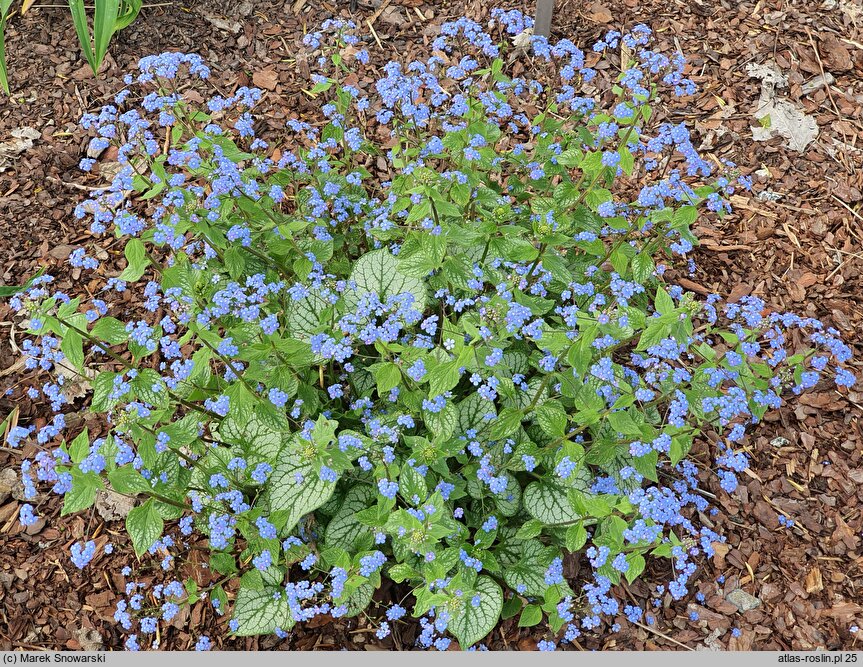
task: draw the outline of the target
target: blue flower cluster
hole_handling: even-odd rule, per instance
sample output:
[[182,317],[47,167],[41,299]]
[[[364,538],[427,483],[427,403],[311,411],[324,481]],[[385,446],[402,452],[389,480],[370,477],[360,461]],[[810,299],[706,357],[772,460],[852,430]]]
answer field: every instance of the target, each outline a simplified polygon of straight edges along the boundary
[[[39,452],[22,463],[22,525],[35,523],[39,483],[64,496],[64,512],[85,511],[105,483],[138,500],[126,524],[136,553],[156,557],[167,583],[129,581],[114,618],[129,635],[126,648],[156,647],[160,623],[174,620],[181,606],[206,600],[236,634],[276,634],[321,615],[351,616],[366,610],[384,577],[411,585],[420,647],[447,650],[453,637],[465,648],[482,640],[501,616],[503,601],[530,626],[546,615],[552,634],[538,648],[549,651],[583,633],[653,619],[617,598],[615,586],[640,577],[650,557],[669,558],[674,573],[655,596],[685,597],[699,564],[723,538],[698,518],[711,512],[689,451],[697,440],[709,451],[720,487],[731,494],[749,463],[741,444],[767,413],[831,375],[838,388],[853,386],[849,350],[835,330],[811,318],[772,311],[755,296],[724,305],[716,295],[700,301],[662,277],[697,242],[690,228],[699,215],[722,216],[729,210],[727,196],[749,181],[699,155],[685,126],[656,121],[652,111],[664,93],[691,94],[682,55],[654,52],[648,27],[609,33],[586,54],[570,41],[531,36],[529,16],[495,9],[487,26],[465,18],[444,24],[428,59],[386,64],[372,86],[363,39],[351,22],[330,21],[304,39],[317,65],[311,93],[322,98],[321,119],[289,119],[286,143],[275,147],[256,135],[252,113],[261,91],[241,86],[228,97],[207,92],[208,69],[199,56],[173,53],[145,58],[112,103],[81,120],[95,150],[116,144],[120,168],[110,184],[76,207],[95,237],[123,238],[126,265],[95,298],[54,290],[46,275],[11,300],[30,336],[22,345],[26,366],[47,376],[27,394],[46,398],[58,415],[47,425],[10,428],[8,446],[33,441]],[[93,376],[89,410],[105,414],[112,433],[91,441],[87,431],[66,434],[68,369]],[[187,557],[193,536],[207,538],[213,569],[235,586],[182,584],[171,578]],[[97,270],[98,244],[73,251],[69,264],[82,271]],[[387,608],[376,632],[383,639],[409,613],[398,603]],[[82,569],[96,556],[93,540],[73,544],[71,562]],[[619,67],[589,66],[624,44],[626,59]],[[564,564],[581,557],[588,575],[574,580]],[[185,92],[188,80],[207,100],[197,106]],[[372,154],[382,156],[387,169],[372,171]],[[202,635],[195,650],[213,645]]]

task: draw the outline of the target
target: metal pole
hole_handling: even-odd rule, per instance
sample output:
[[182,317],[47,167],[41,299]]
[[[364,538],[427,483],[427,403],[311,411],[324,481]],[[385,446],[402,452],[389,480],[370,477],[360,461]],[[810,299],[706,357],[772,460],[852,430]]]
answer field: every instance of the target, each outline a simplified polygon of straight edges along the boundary
[[554,9],[555,0],[537,0],[536,5],[536,10],[534,26],[534,34],[542,36],[549,37],[550,35]]

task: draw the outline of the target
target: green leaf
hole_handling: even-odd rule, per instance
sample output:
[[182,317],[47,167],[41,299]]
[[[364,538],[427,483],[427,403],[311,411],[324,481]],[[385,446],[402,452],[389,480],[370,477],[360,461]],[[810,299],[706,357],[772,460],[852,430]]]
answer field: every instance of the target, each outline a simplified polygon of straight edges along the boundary
[[369,583],[365,583],[360,586],[349,596],[345,604],[347,608],[346,616],[351,617],[357,615],[367,608],[375,592],[375,587]]
[[540,426],[546,434],[553,438],[563,436],[566,427],[567,419],[566,413],[558,401],[549,401],[539,406],[536,411],[536,417]]
[[79,463],[86,457],[89,452],[89,448],[90,444],[88,430],[86,426],[83,431],[69,444],[68,451],[73,463]]
[[691,448],[692,444],[691,438],[685,438],[682,436],[674,436],[672,440],[669,453],[669,457],[673,466],[676,466],[688,453]]
[[479,576],[476,581],[475,592],[480,594],[480,604],[476,608],[469,602],[473,596],[467,594],[460,599],[461,604],[459,608],[454,614],[449,626],[450,632],[457,638],[462,649],[466,649],[484,638],[495,626],[499,620],[503,604],[503,595],[500,586],[492,579],[486,576]]
[[359,541],[366,535],[372,535],[371,530],[357,520],[357,513],[367,508],[376,495],[372,487],[365,484],[359,484],[348,491],[340,508],[327,525],[324,535],[324,542],[327,547],[337,547],[353,553]]
[[211,552],[210,557],[210,565],[213,570],[223,575],[233,574],[238,572],[234,556],[229,553],[223,552]]
[[418,244],[415,244],[418,246],[414,252],[405,252],[406,248],[399,254],[398,261],[399,271],[406,276],[423,279],[439,267],[439,261]]
[[503,493],[494,495],[494,501],[498,511],[502,515],[506,517],[511,517],[517,515],[521,508],[522,494],[521,485],[515,477],[506,472],[507,482],[507,486]]
[[120,467],[113,471],[109,472],[107,476],[112,488],[119,493],[133,495],[150,491],[152,487],[150,487],[149,483],[131,464]]
[[184,587],[187,592],[187,600],[188,604],[192,605],[196,603],[200,598],[198,591],[198,586],[195,580],[190,577],[184,581]]
[[381,398],[387,396],[391,389],[399,385],[401,378],[401,372],[399,368],[396,364],[389,362],[374,365],[371,370],[376,382],[378,394]]
[[195,287],[199,271],[192,268],[190,261],[186,258],[185,254],[179,254],[174,259],[175,263],[171,266],[163,269],[161,275],[162,289],[165,291],[176,288],[181,290],[182,294],[193,299],[196,297]]
[[287,331],[296,338],[307,341],[311,336],[322,328],[322,314],[328,308],[329,304],[315,293],[313,293],[299,301],[291,301],[287,314]]
[[103,317],[95,322],[90,332],[94,337],[112,345],[122,344],[128,340],[128,334],[123,323],[112,317]]
[[519,596],[514,595],[505,601],[501,613],[501,619],[505,620],[514,617],[523,608],[523,601]]
[[691,224],[695,222],[698,216],[698,208],[695,206],[689,205],[691,206],[683,206],[673,213],[671,222],[674,229],[679,229],[688,228]]
[[289,531],[296,525],[300,518],[323,505],[333,494],[336,484],[322,481],[310,462],[305,461],[296,455],[283,451],[279,457],[269,482],[268,493],[269,506],[272,511],[284,511],[286,518],[283,530]]
[[591,364],[593,360],[594,350],[591,345],[596,338],[597,331],[596,327],[590,326],[582,330],[582,334],[576,342],[572,346],[567,356],[568,363],[577,371],[579,375],[584,375]]
[[608,414],[609,425],[617,431],[625,435],[642,436],[640,427],[633,418],[627,411],[619,411]]
[[520,352],[512,351],[506,351],[503,356],[503,367],[499,372],[500,376],[511,379],[514,374],[519,374],[526,375],[530,369],[528,357]]
[[257,404],[251,404],[240,401],[236,402],[232,401],[232,407],[228,414],[218,427],[219,438],[229,444],[240,445],[251,462],[263,461],[271,463],[276,459],[284,443],[284,435],[290,430],[287,420]]
[[660,317],[650,318],[645,328],[640,335],[636,351],[643,351],[658,343],[670,333],[672,325],[674,321],[674,314],[669,315],[664,315]]
[[518,530],[515,535],[515,539],[523,540],[527,540],[537,536],[541,533],[543,527],[543,523],[536,519],[531,519],[523,524]]
[[83,338],[76,330],[69,329],[64,336],[60,346],[60,349],[73,367],[79,371],[83,371],[84,362],[83,343]]
[[606,517],[602,520],[598,534],[594,536],[594,543],[599,544],[604,544],[610,546],[614,552],[618,552],[622,550],[624,539],[623,533],[628,529],[628,522],[619,516],[612,515]]
[[153,369],[142,369],[136,377],[132,380],[131,385],[138,399],[157,408],[167,407],[169,400],[166,386],[159,373]]
[[630,175],[632,172],[634,164],[634,158],[630,150],[625,146],[621,146],[619,150],[620,161],[619,165],[626,175]]
[[132,282],[138,280],[144,273],[151,260],[147,257],[145,245],[140,239],[132,238],[127,243],[124,250],[124,254],[128,263],[126,267],[119,277],[122,280]]
[[136,555],[140,557],[162,535],[164,524],[163,519],[154,505],[153,500],[149,499],[143,504],[131,510],[127,516],[125,524],[127,532],[132,540]]
[[523,414],[521,410],[516,408],[505,408],[492,423],[490,433],[490,437],[494,440],[501,440],[510,436],[518,430],[521,424]]
[[613,496],[599,495],[594,495],[575,489],[571,489],[570,495],[576,508],[587,516],[600,518],[608,515],[612,510],[613,504],[606,498],[614,498]]
[[402,563],[398,563],[389,568],[387,574],[390,579],[396,583],[401,583],[407,579],[417,577],[418,573],[413,568],[406,564]]
[[92,472],[84,473],[83,474],[77,466],[72,469],[72,484],[71,488],[64,496],[64,503],[60,514],[63,516],[83,510],[92,506],[99,490],[103,488],[102,482],[98,475]]
[[578,520],[580,516],[574,509],[569,501],[566,489],[558,484],[545,480],[533,481],[525,488],[523,502],[526,510],[531,516],[547,525],[556,525]]
[[57,316],[70,322],[73,326],[77,326],[78,321],[82,320],[82,315],[78,313],[78,310],[81,300],[80,298],[75,298],[64,303],[57,308]]
[[[240,622],[235,634],[239,636],[245,636],[265,634],[272,634],[276,628],[288,631],[294,624],[294,620],[291,614],[286,596],[283,589],[268,586],[261,590],[243,587],[238,591],[233,610],[233,618]],[[277,600],[274,596],[277,592],[279,595]]]
[[513,261],[533,261],[538,255],[538,250],[529,241],[515,237],[509,236],[493,237],[490,247],[497,257],[505,257]]
[[489,426],[494,420],[489,420],[485,417],[490,414],[495,416],[496,410],[494,404],[484,399],[477,393],[472,393],[458,404],[458,425],[455,435],[464,435],[468,430],[475,429],[479,435],[485,433]]
[[627,562],[629,563],[629,567],[625,574],[625,575],[630,584],[645,570],[645,558],[639,554],[634,553],[627,556]]
[[582,154],[578,150],[570,148],[556,156],[557,163],[565,167],[574,167],[579,165],[582,159]]
[[634,252],[630,246],[626,245],[619,245],[612,252],[609,258],[610,263],[619,274],[624,275],[626,272],[629,262],[630,257]]
[[548,587],[545,581],[545,572],[554,558],[560,555],[559,551],[552,547],[546,547],[537,540],[528,540],[519,545],[515,550],[516,560],[509,562],[505,567],[503,575],[506,583],[513,590],[522,591],[525,595],[533,597],[543,597]]
[[104,412],[117,402],[115,399],[111,399],[110,396],[114,388],[113,381],[117,374],[110,372],[103,372],[97,375],[93,383],[93,395],[90,408],[94,412]]
[[449,402],[444,409],[438,413],[434,413],[425,411],[423,414],[423,419],[430,432],[442,440],[450,437],[453,435],[458,424],[458,408]]
[[263,590],[264,586],[263,573],[254,568],[243,573],[240,578],[240,586],[254,590]]
[[662,285],[659,285],[656,290],[655,307],[657,312],[663,315],[667,315],[671,313],[675,312],[675,305],[673,299],[664,288]]
[[377,387],[374,377],[370,371],[362,369],[355,369],[350,375],[350,381],[353,387],[357,397],[371,397],[371,394]]
[[409,214],[405,221],[407,225],[430,216],[431,212],[431,203],[427,198],[415,206],[412,206]]
[[[645,455],[631,458],[632,465],[640,474],[654,482],[658,481],[657,467],[659,456],[657,450],[652,450]],[[672,450],[674,447],[674,442],[672,439]]]
[[583,172],[594,174],[602,168],[602,151],[593,151],[595,152],[588,153],[581,162],[579,166]]
[[368,293],[377,294],[384,302],[388,297],[410,292],[414,297],[414,309],[420,311],[424,310],[427,298],[425,286],[421,279],[404,275],[398,268],[398,260],[386,249],[379,249],[365,254],[355,262],[350,278],[356,285],[356,291],[346,295],[349,305],[354,305],[358,302],[361,295]]
[[436,396],[452,389],[458,384],[460,377],[458,360],[455,360],[439,364],[430,370],[426,378],[429,383],[429,396]]
[[544,269],[550,272],[555,279],[567,285],[572,279],[572,274],[568,267],[564,258],[548,250],[543,257],[542,265]]
[[402,468],[399,479],[401,492],[403,497],[409,500],[417,495],[422,503],[428,496],[428,488],[424,477],[414,468],[406,464]]
[[574,525],[570,526],[567,530],[565,538],[565,545],[567,550],[571,552],[575,552],[581,549],[587,541],[587,532],[583,522],[579,522]]
[[522,612],[518,622],[518,627],[533,627],[541,622],[543,614],[541,607],[538,605],[533,604],[526,606]]
[[652,275],[655,269],[654,261],[649,252],[643,252],[637,254],[632,261],[633,276],[638,283],[645,283]]
[[224,262],[229,274],[234,280],[238,280],[243,274],[246,267],[245,256],[242,250],[236,246],[230,246],[224,253]]
[[331,88],[334,82],[331,80],[327,80],[325,81],[321,81],[315,84],[315,85],[311,90],[312,95],[316,95],[325,92]]

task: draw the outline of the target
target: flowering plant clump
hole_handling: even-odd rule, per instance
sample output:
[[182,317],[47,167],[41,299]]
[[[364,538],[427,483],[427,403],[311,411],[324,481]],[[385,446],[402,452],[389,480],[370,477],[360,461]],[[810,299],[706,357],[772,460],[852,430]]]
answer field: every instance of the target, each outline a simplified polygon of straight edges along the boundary
[[[50,400],[58,416],[41,430],[13,428],[9,445],[35,438],[40,453],[22,467],[27,493],[36,498],[36,479],[64,496],[63,513],[84,511],[104,487],[137,498],[125,524],[137,554],[158,554],[167,582],[154,586],[130,580],[115,617],[129,633],[128,648],[149,645],[183,605],[207,598],[236,635],[278,633],[318,615],[351,616],[384,603],[372,597],[385,578],[404,586],[405,596],[375,616],[381,638],[405,615],[420,619],[419,645],[446,649],[453,636],[464,649],[482,641],[502,617],[551,627],[543,649],[610,622],[638,621],[646,611],[615,599],[614,584],[639,578],[650,558],[671,560],[668,593],[683,598],[699,557],[723,539],[696,519],[707,508],[691,448],[699,441],[699,460],[731,492],[748,459],[739,449],[746,427],[780,404],[782,393],[801,393],[829,371],[838,385],[852,385],[848,347],[816,320],[768,311],[756,297],[722,305],[715,296],[702,300],[663,280],[666,264],[686,254],[696,241],[689,227],[699,215],[724,215],[735,182],[731,164],[720,174],[694,150],[685,126],[656,122],[651,110],[666,91],[685,96],[695,88],[683,75],[684,59],[651,50],[648,28],[609,34],[586,55],[570,42],[530,36],[530,18],[496,10],[487,28],[466,19],[444,24],[427,61],[388,64],[372,88],[355,87],[369,59],[349,23],[331,22],[305,39],[320,67],[308,94],[322,100],[320,124],[289,120],[290,139],[275,147],[256,137],[251,110],[262,93],[246,87],[196,106],[188,91],[207,88],[208,69],[198,56],[172,53],[143,59],[114,104],[83,118],[96,150],[117,143],[120,168],[111,185],[76,209],[95,234],[123,239],[127,264],[92,301],[54,291],[44,275],[13,302],[29,326],[28,363],[52,376],[30,394]],[[106,431],[93,440],[86,429],[54,446],[66,430],[64,383],[72,369],[92,379],[90,411],[107,416]],[[206,582],[170,580],[191,542],[207,542],[214,576]],[[85,271],[102,271],[90,245],[73,251],[70,262]],[[82,569],[97,555],[92,540],[72,546],[72,561]],[[608,87],[585,62],[601,58],[620,72]],[[567,574],[570,553],[591,563],[580,580]],[[791,328],[808,340],[808,350],[789,351]],[[20,521],[36,521],[38,509],[27,505]]]

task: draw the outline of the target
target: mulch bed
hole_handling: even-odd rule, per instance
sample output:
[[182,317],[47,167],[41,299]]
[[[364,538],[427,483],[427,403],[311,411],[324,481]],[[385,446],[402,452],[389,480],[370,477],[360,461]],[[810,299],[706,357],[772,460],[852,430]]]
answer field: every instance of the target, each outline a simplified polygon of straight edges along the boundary
[[[735,212],[720,223],[701,225],[696,274],[677,276],[686,288],[734,297],[760,295],[772,307],[818,317],[838,328],[855,351],[857,371],[863,358],[863,15],[853,0],[790,3],[783,0],[600,0],[591,5],[574,0],[559,0],[554,32],[587,47],[605,30],[648,23],[668,48],[679,47],[687,56],[700,93],[665,112],[668,119],[694,127],[704,151],[735,162],[754,176],[756,195],[735,200]],[[0,142],[17,128],[32,127],[39,132],[32,147],[0,164],[0,283],[18,284],[43,266],[70,284],[79,277],[62,266],[71,249],[89,238],[71,212],[93,180],[76,169],[87,140],[75,127],[80,114],[104,104],[140,56],[167,50],[197,51],[211,63],[222,88],[253,83],[269,90],[257,115],[260,135],[277,141],[286,117],[312,109],[304,93],[310,70],[299,46],[302,35],[336,13],[375,29],[368,42],[375,62],[424,50],[437,24],[464,14],[477,19],[487,16],[492,1],[361,0],[352,16],[347,2],[315,0],[216,2],[146,8],[139,19],[115,40],[98,81],[84,65],[67,11],[34,7],[23,17],[14,17],[6,31],[12,97],[0,100]],[[855,649],[860,643],[849,627],[863,623],[863,553],[863,456],[861,422],[863,394],[852,390],[844,396],[825,384],[772,414],[746,444],[753,461],[741,487],[730,496],[706,476],[703,488],[714,496],[719,515],[703,518],[729,541],[695,576],[705,601],[661,599],[653,626],[624,624],[620,633],[583,637],[577,649]],[[43,498],[37,511],[48,520],[24,530],[17,521],[19,499],[0,497],[0,649],[121,648],[122,639],[111,616],[124,582],[119,569],[134,558],[120,522],[103,522],[97,514],[60,518],[58,498]],[[411,649],[418,628],[414,623],[396,624],[394,635],[381,642],[365,621],[320,618],[281,641],[275,638],[226,639],[225,622],[203,603],[161,636],[161,649],[190,649],[200,634],[209,634],[216,647],[228,649]],[[753,142],[752,129],[761,83],[747,74],[746,64],[775,62],[790,82],[783,94],[817,120],[819,137],[802,153],[789,149],[782,138]],[[7,304],[0,304],[0,395],[0,417],[16,409],[20,423],[43,426],[50,410],[22,394],[31,379],[14,366],[13,344],[20,341]],[[513,620],[501,623],[485,643],[492,649],[534,649],[543,628],[519,629]],[[110,539],[118,548],[80,573],[68,560],[68,546],[87,532],[100,546]],[[655,585],[669,578],[659,564],[623,594],[648,607]],[[759,598],[762,605],[743,614],[724,597],[738,587]],[[21,453],[0,448],[0,469],[17,468]],[[827,72],[834,83],[805,94],[803,84]],[[779,525],[779,515],[795,520],[792,529]]]

